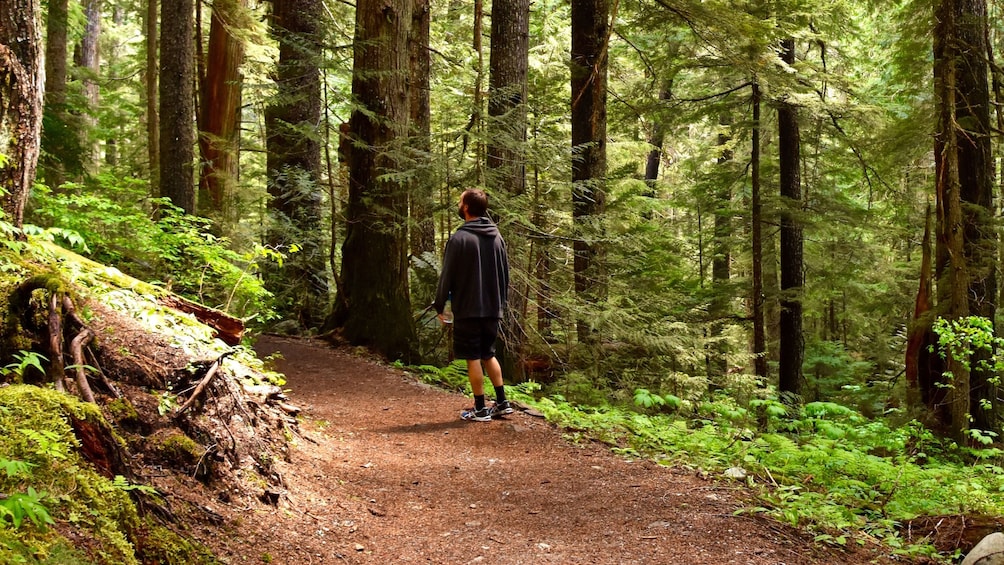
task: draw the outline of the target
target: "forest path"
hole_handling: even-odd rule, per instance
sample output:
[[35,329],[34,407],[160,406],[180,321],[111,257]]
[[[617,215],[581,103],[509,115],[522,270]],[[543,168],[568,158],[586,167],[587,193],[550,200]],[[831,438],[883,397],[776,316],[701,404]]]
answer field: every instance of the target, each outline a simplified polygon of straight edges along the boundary
[[286,374],[290,400],[303,409],[301,431],[289,462],[277,465],[289,491],[268,531],[261,531],[263,552],[272,563],[435,563],[534,564],[538,563],[767,564],[871,563],[879,557],[869,549],[855,548],[854,553],[815,545],[811,537],[758,516],[733,514],[743,506],[743,492],[727,483],[703,480],[690,472],[617,456],[600,444],[572,445],[554,425],[520,412],[490,423],[464,422],[457,416],[471,399],[420,384],[404,373],[315,341],[262,336],[255,347],[261,357],[280,352],[277,368]]

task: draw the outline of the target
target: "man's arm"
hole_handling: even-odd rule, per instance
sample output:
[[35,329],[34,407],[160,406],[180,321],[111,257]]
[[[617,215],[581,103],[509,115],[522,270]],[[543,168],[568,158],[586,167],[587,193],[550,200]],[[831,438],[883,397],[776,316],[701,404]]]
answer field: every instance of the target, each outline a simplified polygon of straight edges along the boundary
[[446,244],[436,295],[433,304],[440,320],[444,322],[443,312],[445,308],[446,301],[450,299],[450,295],[452,288],[453,272],[455,260],[452,252],[454,246],[451,246],[452,238]]

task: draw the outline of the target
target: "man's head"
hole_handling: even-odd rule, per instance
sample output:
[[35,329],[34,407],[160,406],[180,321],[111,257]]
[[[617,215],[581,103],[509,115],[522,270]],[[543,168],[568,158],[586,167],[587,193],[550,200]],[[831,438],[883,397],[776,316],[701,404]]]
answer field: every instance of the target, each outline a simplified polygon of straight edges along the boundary
[[465,219],[472,218],[476,218],[484,216],[488,207],[488,197],[486,193],[479,189],[467,189],[462,193],[458,207],[458,215]]

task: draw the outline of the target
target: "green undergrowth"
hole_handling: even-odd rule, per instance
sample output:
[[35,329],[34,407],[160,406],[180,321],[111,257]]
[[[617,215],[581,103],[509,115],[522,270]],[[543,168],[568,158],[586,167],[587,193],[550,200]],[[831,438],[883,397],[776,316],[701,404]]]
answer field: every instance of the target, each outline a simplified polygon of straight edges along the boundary
[[[815,533],[819,542],[840,545],[878,539],[894,553],[940,557],[931,545],[906,542],[899,533],[903,522],[923,516],[1004,514],[1004,452],[996,448],[972,449],[937,437],[916,421],[894,426],[881,419],[867,419],[855,410],[834,403],[816,402],[794,409],[774,399],[752,399],[743,406],[727,395],[694,404],[684,415],[677,399],[637,390],[632,405],[603,404],[588,406],[572,403],[559,394],[543,395],[535,382],[506,387],[509,398],[535,409],[563,428],[572,441],[600,440],[624,456],[649,458],[665,465],[698,468],[723,480],[739,480],[757,495],[757,504],[740,512],[762,513],[783,522]],[[462,361],[443,369],[427,366],[411,368],[425,381],[469,392]]]
[[152,488],[131,484],[122,477],[108,478],[97,472],[80,454],[81,445],[74,432],[72,422],[87,422],[107,429],[97,407],[50,389],[29,385],[13,385],[0,388],[0,490],[6,497],[0,499],[0,564],[25,563],[113,563],[125,565],[149,562],[181,564],[194,562],[209,563],[207,553],[164,528],[141,518],[129,493],[138,489],[153,494]]

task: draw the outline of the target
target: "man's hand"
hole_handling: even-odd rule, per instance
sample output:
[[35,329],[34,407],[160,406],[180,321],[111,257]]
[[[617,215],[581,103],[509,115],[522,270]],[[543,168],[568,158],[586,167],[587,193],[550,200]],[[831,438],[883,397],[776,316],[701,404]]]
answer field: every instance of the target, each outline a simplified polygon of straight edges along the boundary
[[437,317],[442,324],[452,324],[452,316],[444,312],[438,314]]

